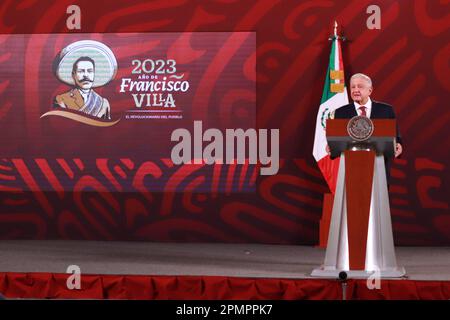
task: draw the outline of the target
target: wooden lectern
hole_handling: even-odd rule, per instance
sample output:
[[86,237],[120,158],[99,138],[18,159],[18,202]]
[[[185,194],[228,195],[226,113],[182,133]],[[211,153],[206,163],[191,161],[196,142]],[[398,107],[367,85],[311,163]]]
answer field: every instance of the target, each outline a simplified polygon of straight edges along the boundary
[[312,272],[311,276],[326,277],[337,277],[341,271],[346,271],[349,277],[362,278],[368,277],[377,272],[379,277],[392,278],[400,277],[405,275],[405,269],[397,267],[392,230],[384,157],[393,157],[395,152],[396,126],[395,120],[389,119],[376,119],[371,121],[373,128],[372,134],[366,139],[357,141],[349,134],[348,127],[350,119],[329,119],[327,123],[327,139],[331,153],[331,157],[341,156],[326,253],[324,264]]

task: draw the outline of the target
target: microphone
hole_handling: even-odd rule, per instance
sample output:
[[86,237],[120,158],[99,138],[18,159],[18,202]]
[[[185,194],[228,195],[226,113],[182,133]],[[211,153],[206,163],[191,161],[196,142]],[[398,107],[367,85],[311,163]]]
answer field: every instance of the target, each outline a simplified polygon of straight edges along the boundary
[[341,283],[342,291],[342,300],[347,300],[347,293],[346,295],[347,287],[347,278],[348,276],[346,272],[345,271],[341,271],[338,276]]

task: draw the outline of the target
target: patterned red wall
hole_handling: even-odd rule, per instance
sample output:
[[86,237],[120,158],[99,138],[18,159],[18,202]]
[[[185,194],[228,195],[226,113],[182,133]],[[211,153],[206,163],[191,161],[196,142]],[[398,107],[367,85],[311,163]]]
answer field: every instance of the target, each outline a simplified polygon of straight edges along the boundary
[[[111,185],[131,184],[138,170],[159,170],[168,184],[177,181],[176,192],[148,193],[143,180],[137,187],[135,193],[107,193],[107,188],[85,172],[82,159],[64,159],[62,164],[55,159],[27,161],[0,157],[1,198],[0,223],[0,239],[100,239],[123,240],[249,242],[296,244],[316,244],[318,240],[318,222],[321,216],[322,194],[328,190],[311,155],[316,114],[322,91],[329,51],[328,37],[336,18],[347,40],[343,46],[346,77],[355,72],[364,72],[372,77],[374,84],[374,99],[394,104],[404,141],[404,157],[395,162],[392,174],[394,178],[390,190],[395,241],[400,245],[450,245],[449,179],[450,113],[448,107],[450,63],[450,5],[448,1],[364,1],[293,1],[270,0],[250,1],[228,0],[204,1],[71,1],[5,0],[0,6],[0,32],[4,34],[17,33],[214,31],[256,31],[257,41],[256,51],[257,121],[258,128],[280,128],[280,153],[283,165],[277,175],[256,177],[256,193],[216,193],[182,192],[193,189],[204,181],[203,172],[173,167],[163,161],[154,165],[158,168],[145,168],[131,160],[111,159],[98,162],[96,175],[103,175]],[[24,185],[30,186],[48,165],[56,175],[68,174],[79,187],[73,192],[42,192],[38,185],[31,191],[25,191]],[[0,127],[10,113],[14,113],[14,106],[8,99],[9,80],[0,78]],[[66,8],[72,4],[80,5],[82,15],[80,32],[66,29]],[[381,7],[381,30],[368,30],[366,7],[375,3]],[[243,168],[217,168],[224,177],[241,177],[240,183],[254,183],[254,176],[245,182]],[[4,44],[0,49],[0,63],[12,63],[14,56]],[[2,130],[1,143],[7,143],[9,133]]]

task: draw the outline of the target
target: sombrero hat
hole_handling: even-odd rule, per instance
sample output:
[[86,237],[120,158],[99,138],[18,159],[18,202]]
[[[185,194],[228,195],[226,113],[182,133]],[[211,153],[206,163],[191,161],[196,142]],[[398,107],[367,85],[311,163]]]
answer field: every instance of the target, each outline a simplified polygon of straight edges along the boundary
[[59,80],[69,85],[74,85],[74,81],[72,77],[72,70],[74,62],[81,57],[87,56],[94,60],[95,64],[95,76],[93,84],[93,87],[98,87],[103,86],[113,80],[117,72],[117,61],[111,49],[102,43],[97,41],[89,40],[81,40],[68,45],[62,50],[56,58],[54,67],[56,76]]

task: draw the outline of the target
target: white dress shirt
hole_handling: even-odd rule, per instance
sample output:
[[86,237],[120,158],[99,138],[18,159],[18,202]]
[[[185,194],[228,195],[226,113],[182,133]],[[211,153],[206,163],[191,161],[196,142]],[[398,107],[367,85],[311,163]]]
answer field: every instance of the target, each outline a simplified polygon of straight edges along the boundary
[[86,93],[82,90],[78,89],[85,103],[86,103],[87,99],[88,101],[88,95],[89,97],[90,90]]
[[355,107],[357,114],[357,115],[361,115],[362,111],[362,110],[358,109],[362,106],[365,106],[366,108],[366,115],[369,119],[370,118],[372,106],[372,102],[369,96],[367,103],[363,105],[361,105],[356,102],[354,102]]

